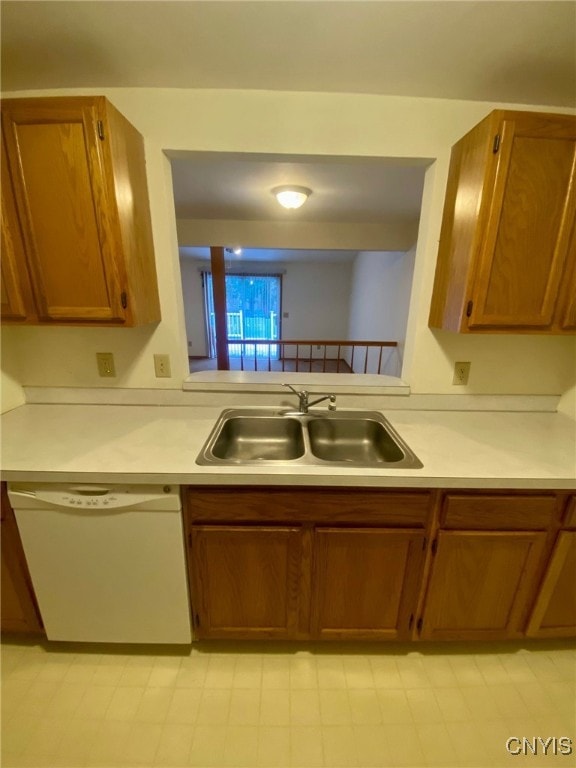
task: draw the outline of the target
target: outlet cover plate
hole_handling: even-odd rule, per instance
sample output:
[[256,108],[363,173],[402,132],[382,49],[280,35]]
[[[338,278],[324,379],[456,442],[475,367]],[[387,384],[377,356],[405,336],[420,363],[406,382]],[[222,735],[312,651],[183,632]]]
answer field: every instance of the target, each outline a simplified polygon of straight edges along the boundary
[[470,371],[471,363],[469,362],[455,362],[454,367],[454,372],[452,384],[455,385],[465,385],[468,383]]
[[154,362],[155,374],[157,378],[164,378],[162,377],[170,378],[171,376],[170,356],[166,354],[154,354]]
[[116,377],[114,358],[113,353],[96,353],[96,357],[99,376],[102,377]]

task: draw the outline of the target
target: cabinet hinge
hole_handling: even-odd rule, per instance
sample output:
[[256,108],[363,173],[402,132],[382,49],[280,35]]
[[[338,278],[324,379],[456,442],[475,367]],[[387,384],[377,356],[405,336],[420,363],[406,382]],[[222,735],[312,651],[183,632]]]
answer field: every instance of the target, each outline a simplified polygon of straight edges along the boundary
[[417,629],[418,633],[420,633],[422,629],[423,624],[423,620],[424,619],[420,618],[417,623]]
[[122,308],[126,309],[128,304],[127,295],[127,294],[124,290],[121,294],[121,302]]
[[431,550],[433,555],[435,555],[437,550],[437,539],[434,539],[431,546]]
[[493,146],[492,150],[495,155],[499,150],[500,146],[501,138],[500,134],[496,134],[494,138]]
[[466,307],[466,316],[469,317],[471,316],[473,307],[473,301],[469,300]]
[[408,628],[409,632],[411,630],[413,626],[414,616],[415,615],[411,614],[409,620]]
[[98,137],[102,140],[104,140],[105,136],[104,135],[104,130],[103,121],[98,119],[97,124],[97,129]]

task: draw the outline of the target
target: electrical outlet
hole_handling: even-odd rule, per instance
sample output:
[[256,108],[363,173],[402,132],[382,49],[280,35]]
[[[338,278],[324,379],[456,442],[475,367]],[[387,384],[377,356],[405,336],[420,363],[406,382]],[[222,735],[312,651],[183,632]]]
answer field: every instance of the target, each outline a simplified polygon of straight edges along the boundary
[[99,376],[102,377],[116,377],[114,358],[113,353],[96,353],[96,357]]
[[469,362],[455,362],[454,366],[453,385],[465,385],[468,383],[470,371],[471,363]]
[[154,362],[155,374],[157,378],[164,377],[171,377],[171,372],[170,359],[169,355],[165,354],[154,354]]

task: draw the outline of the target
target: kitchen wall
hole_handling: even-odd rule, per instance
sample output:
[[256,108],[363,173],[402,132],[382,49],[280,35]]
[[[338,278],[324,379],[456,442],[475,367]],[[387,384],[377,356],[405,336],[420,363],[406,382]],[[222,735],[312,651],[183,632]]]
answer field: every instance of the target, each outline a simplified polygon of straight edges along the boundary
[[[415,247],[406,253],[400,252],[383,253],[364,251],[357,255],[354,264],[348,338],[367,340],[390,340],[399,342],[398,347],[383,355],[384,366],[382,372],[389,375],[400,375],[403,355],[415,257]],[[378,353],[375,349],[368,357],[367,373],[378,373]],[[359,373],[363,370],[363,358],[361,354]]]
[[[460,101],[345,94],[159,89],[82,89],[35,93],[7,93],[3,96],[79,94],[97,93],[107,95],[145,137],[152,216],[163,318],[159,326],[140,329],[4,328],[3,370],[7,372],[8,401],[14,401],[11,380],[27,385],[78,386],[110,386],[110,381],[97,378],[94,354],[99,351],[114,351],[118,372],[115,387],[179,387],[187,371],[186,336],[178,255],[177,236],[169,162],[162,150],[276,153],[376,157],[423,157],[435,160],[426,173],[407,332],[403,374],[415,393],[455,393],[451,385],[454,360],[472,361],[470,384],[457,392],[522,394],[527,393],[561,394],[570,390],[576,380],[576,342],[573,337],[501,336],[467,337],[429,330],[427,323],[451,145],[494,108],[527,108],[523,106]],[[171,354],[173,379],[155,379],[152,355],[156,352]]]

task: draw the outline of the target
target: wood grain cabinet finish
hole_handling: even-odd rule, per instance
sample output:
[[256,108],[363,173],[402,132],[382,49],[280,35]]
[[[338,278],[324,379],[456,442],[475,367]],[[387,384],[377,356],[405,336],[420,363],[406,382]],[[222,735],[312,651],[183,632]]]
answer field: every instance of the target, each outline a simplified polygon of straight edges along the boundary
[[314,535],[314,568],[312,584],[312,637],[318,639],[335,639],[398,640],[409,639],[421,576],[421,568],[424,557],[424,535],[422,531],[370,528],[357,529],[337,528],[318,528]]
[[[3,319],[9,322],[130,326],[160,321],[160,313],[147,188],[143,139],[131,124],[103,97],[8,99],[1,102],[3,155],[2,198],[2,234],[12,258],[9,266],[13,279],[6,283],[6,293],[3,297]],[[18,290],[17,275],[31,285],[31,291]]]
[[432,497],[428,491],[409,492],[359,489],[291,489],[272,487],[265,489],[247,488],[189,489],[186,495],[186,523],[190,549],[189,566],[193,613],[198,638],[267,638],[307,640],[390,639],[408,638],[412,625],[410,617],[415,613],[424,555],[424,538]]
[[195,631],[199,638],[293,638],[297,634],[301,551],[301,531],[295,527],[203,526],[193,526],[191,533],[192,589],[196,598],[194,606]]
[[439,531],[424,611],[421,638],[439,640],[493,640],[522,637],[523,612],[535,587],[535,579],[544,549],[546,534],[542,532],[496,531]]
[[1,259],[1,300],[0,313],[3,321],[23,323],[35,319],[36,313],[28,275],[23,239],[12,193],[4,142],[1,142],[1,151],[0,167],[1,175],[1,189],[0,223],[1,239],[0,249]]
[[429,323],[431,327],[460,332],[495,332],[570,333],[576,331],[576,236],[574,226],[576,214],[576,120],[575,116],[524,112],[494,111],[453,147],[451,159]]
[[526,634],[530,637],[551,638],[576,636],[576,531],[560,531],[528,625]]
[[576,602],[574,586],[576,571],[576,496],[561,491],[443,491],[398,489],[247,487],[189,488],[185,494],[191,595],[198,638],[268,638],[298,640],[469,640],[473,641],[518,639],[527,634],[538,638],[576,636]]
[[534,598],[545,560],[547,543],[554,527],[559,522],[563,497],[553,492],[460,492],[450,491],[443,494],[439,517],[439,529],[432,547],[432,559],[421,627],[421,639],[458,640],[493,640],[522,637],[530,604]]
[[562,519],[562,528],[558,533],[546,571],[538,592],[528,624],[526,633],[529,637],[544,638],[576,637],[576,496],[569,496]]
[[35,634],[43,633],[42,625],[24,555],[15,517],[10,505],[6,491],[5,482],[0,489],[1,497],[1,570],[0,629],[4,632],[13,632]]

